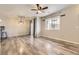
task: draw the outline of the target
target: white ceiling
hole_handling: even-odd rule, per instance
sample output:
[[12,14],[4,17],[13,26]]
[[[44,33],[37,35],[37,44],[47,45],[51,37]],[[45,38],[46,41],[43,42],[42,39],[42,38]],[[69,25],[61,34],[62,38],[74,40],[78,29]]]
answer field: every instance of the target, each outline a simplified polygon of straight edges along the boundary
[[[31,11],[31,9],[35,8],[35,5],[33,4],[4,4],[0,5],[0,15],[7,16],[20,16],[18,15],[27,16],[31,16],[29,17],[33,16],[37,16],[36,12],[35,11]],[[70,5],[64,4],[44,4],[41,6],[48,6],[48,9],[44,10],[44,13],[38,14],[38,16],[44,16],[55,12],[69,6]]]

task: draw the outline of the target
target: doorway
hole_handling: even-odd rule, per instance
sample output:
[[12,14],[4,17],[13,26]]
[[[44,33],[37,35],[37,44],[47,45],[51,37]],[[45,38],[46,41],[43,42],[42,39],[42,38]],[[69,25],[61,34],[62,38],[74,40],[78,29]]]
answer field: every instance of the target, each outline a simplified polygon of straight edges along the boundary
[[29,35],[34,37],[35,39],[36,33],[35,35],[36,29],[36,18],[34,18],[34,19],[30,21],[29,31]]

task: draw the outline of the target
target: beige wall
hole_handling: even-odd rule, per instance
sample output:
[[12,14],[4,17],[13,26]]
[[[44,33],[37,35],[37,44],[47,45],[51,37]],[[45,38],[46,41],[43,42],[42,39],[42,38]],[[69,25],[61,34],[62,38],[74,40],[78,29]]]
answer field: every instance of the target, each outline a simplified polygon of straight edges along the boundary
[[29,33],[29,19],[27,17],[24,21],[24,23],[19,23],[18,18],[16,17],[4,17],[1,15],[3,17],[0,17],[2,20],[2,22],[0,22],[0,26],[3,25],[7,28],[6,29],[8,36],[9,37],[15,36],[26,35]]
[[[79,5],[74,5],[72,6],[67,8],[60,11],[62,15],[63,14],[67,14],[65,15],[67,16],[61,17],[60,23],[61,22],[60,26],[60,30],[45,30],[45,21],[42,20],[41,23],[42,23],[41,26],[41,35],[44,36],[51,38],[58,39],[58,40],[62,40],[75,43],[79,43]],[[51,14],[53,15],[47,16],[44,18],[49,17],[53,17],[55,14]],[[59,12],[58,15],[60,14]],[[58,14],[56,14],[56,15],[57,15]]]

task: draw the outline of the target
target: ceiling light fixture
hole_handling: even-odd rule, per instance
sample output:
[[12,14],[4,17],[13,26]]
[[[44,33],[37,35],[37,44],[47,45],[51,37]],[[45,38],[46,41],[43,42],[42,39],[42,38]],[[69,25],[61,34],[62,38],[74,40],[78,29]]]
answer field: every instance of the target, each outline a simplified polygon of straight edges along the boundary
[[40,4],[36,4],[36,8],[31,9],[32,11],[36,11],[36,14],[42,13],[44,10],[48,9],[47,5],[46,7],[42,7]]
[[25,19],[25,16],[18,16],[20,24],[21,23],[23,23]]

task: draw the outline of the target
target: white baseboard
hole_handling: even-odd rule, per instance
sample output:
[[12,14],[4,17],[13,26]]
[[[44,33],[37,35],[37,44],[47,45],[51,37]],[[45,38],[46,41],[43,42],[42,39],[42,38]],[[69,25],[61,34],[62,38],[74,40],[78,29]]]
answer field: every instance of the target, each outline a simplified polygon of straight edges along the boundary
[[27,35],[22,35],[12,36],[8,36],[9,38],[14,37],[19,37],[24,36],[28,36],[30,34],[25,34]]
[[41,35],[44,37],[51,38],[49,39],[54,39],[67,42],[75,44],[79,44],[78,42],[74,42],[66,40],[65,40],[58,38],[52,38],[47,36]]

